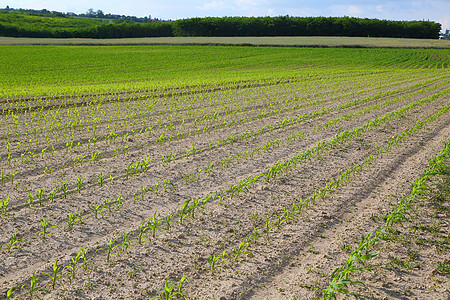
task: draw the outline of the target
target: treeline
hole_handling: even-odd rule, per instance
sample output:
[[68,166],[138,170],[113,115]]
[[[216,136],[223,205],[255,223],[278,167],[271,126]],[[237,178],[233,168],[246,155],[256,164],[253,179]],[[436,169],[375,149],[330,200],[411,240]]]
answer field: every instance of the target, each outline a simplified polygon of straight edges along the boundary
[[343,17],[300,17],[280,16],[278,17],[253,17],[193,18],[174,21],[141,23],[127,22],[116,24],[108,24],[104,23],[93,26],[37,26],[36,23],[28,24],[24,21],[18,22],[0,22],[0,36],[25,37],[71,38],[116,38],[149,37],[192,36],[338,36],[371,37],[419,38],[438,39],[441,28],[441,24],[430,21],[397,21]]
[[158,19],[152,19],[151,16],[139,17],[134,16],[122,15],[107,13],[106,14],[101,10],[94,11],[93,9],[89,9],[86,13],[77,14],[73,12],[66,12],[66,13],[55,11],[50,11],[46,9],[39,10],[16,8],[18,9],[7,7],[2,11],[6,11],[14,13],[20,13],[30,15],[44,16],[49,17],[53,16],[64,17],[79,17],[83,18],[100,19],[106,19],[115,21],[115,23],[120,23],[125,21],[129,21],[139,23],[144,23],[149,22],[158,21]]
[[363,18],[341,17],[300,17],[280,16],[278,17],[232,17],[216,18],[212,17],[204,18],[193,18],[176,21],[174,28],[174,35],[179,36],[342,36],[365,37],[384,37],[407,38],[424,38],[435,39],[439,38],[439,33],[441,29],[441,24],[429,21],[395,21]]
[[39,30],[35,30],[25,27],[4,25],[0,24],[0,36],[19,37],[46,38],[94,38],[98,39],[113,38],[126,38],[149,37],[166,37],[173,36],[173,25],[169,22],[134,23],[128,23],[115,24],[109,24],[90,27],[69,28],[59,29],[61,28],[50,27]]

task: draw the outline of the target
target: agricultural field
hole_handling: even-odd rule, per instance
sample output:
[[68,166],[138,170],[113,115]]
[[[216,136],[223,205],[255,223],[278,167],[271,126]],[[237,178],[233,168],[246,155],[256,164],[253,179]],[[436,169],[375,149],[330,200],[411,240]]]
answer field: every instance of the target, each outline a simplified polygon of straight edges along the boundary
[[271,46],[304,47],[332,47],[379,48],[450,48],[450,40],[426,39],[398,38],[345,37],[325,36],[292,36],[262,37],[157,37],[135,38],[114,38],[102,39],[80,38],[37,38],[15,37],[0,37],[0,45],[234,45]]
[[450,292],[449,212],[450,102],[450,49],[369,49],[209,46],[1,46],[2,64],[0,71],[0,298],[17,299],[325,299],[353,297],[351,293],[366,299],[448,299]]

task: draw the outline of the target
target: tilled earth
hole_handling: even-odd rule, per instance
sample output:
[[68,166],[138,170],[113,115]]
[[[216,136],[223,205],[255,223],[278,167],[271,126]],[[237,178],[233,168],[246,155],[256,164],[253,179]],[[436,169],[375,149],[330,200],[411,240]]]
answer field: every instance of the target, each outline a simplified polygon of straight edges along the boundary
[[[104,139],[110,127],[131,118],[100,123],[94,136],[87,137],[83,125],[71,129],[79,146],[69,150],[62,146],[53,153],[42,153],[45,143],[32,145],[43,154],[31,159],[21,157],[21,146],[11,149],[15,156],[7,163],[7,142],[27,141],[27,137],[5,138],[3,142],[1,169],[7,174],[16,174],[13,180],[10,175],[1,187],[0,200],[10,196],[8,215],[0,217],[0,242],[7,244],[15,231],[20,240],[17,249],[3,245],[0,251],[0,289],[3,296],[10,287],[16,286],[14,297],[28,297],[26,285],[35,273],[40,285],[50,292],[36,291],[37,296],[48,299],[144,299],[157,295],[166,281],[178,283],[184,274],[183,293],[193,299],[310,299],[319,298],[334,269],[341,266],[361,236],[379,227],[383,221],[380,216],[391,211],[394,203],[408,192],[409,185],[419,176],[450,136],[449,90],[450,82],[443,74],[431,73],[408,79],[387,74],[362,74],[333,85],[318,82],[311,84],[288,80],[262,86],[233,87],[225,90],[210,90],[179,100],[175,94],[168,98],[156,97],[161,109],[148,121],[149,115],[135,116],[142,123],[134,124],[136,130],[151,126],[151,131],[135,135],[127,126],[115,141]],[[436,271],[436,265],[449,260],[448,243],[449,223],[445,210],[433,214],[432,204],[418,204],[416,223],[397,228],[395,236],[416,241],[408,229],[420,224],[439,225],[435,231],[422,230],[421,240],[445,240],[443,249],[434,244],[398,242],[378,245],[379,256],[373,259],[373,272],[354,275],[367,285],[350,287],[360,295],[370,299],[449,299],[449,275]],[[418,121],[425,121],[440,110],[444,112],[366,165],[331,193],[305,206],[297,216],[281,221],[278,217],[343,173],[387,145],[390,139],[409,129]],[[333,141],[339,133],[359,128],[363,130],[321,150],[267,181],[262,177],[242,190],[233,193],[231,187],[244,180],[264,174],[278,162],[282,163],[303,152]],[[86,250],[87,263],[80,259],[75,265],[75,274],[66,267],[54,290],[44,273],[50,273],[56,258],[59,266],[70,266],[80,249]],[[203,198],[212,195],[211,200],[181,221],[178,216],[186,200]],[[173,109],[167,102],[185,103],[185,122],[169,125],[179,115],[181,105]],[[145,159],[149,160],[148,169],[126,173],[127,167]],[[74,157],[88,156],[95,150],[102,152],[98,159],[72,164]],[[150,224],[153,216],[159,221],[154,235],[150,228],[138,239],[140,227]],[[48,197],[50,190],[67,183],[67,195],[60,189],[52,202]],[[211,268],[211,259],[225,252],[229,255],[217,260],[217,268]],[[234,260],[233,251],[242,244],[246,249]],[[135,99],[135,107],[144,107],[147,100]],[[44,217],[49,224],[48,234],[42,234]],[[82,187],[77,187],[76,177],[84,178]],[[68,223],[69,213],[75,217],[73,227]],[[122,100],[115,109],[128,109]],[[43,203],[39,203],[37,192],[43,191]],[[99,142],[94,145],[87,141],[97,136]],[[384,120],[374,126],[365,126],[375,120]],[[162,222],[168,216],[172,216],[172,222]],[[105,183],[98,183],[101,175],[105,177]],[[32,194],[33,204],[26,203]],[[129,244],[123,237],[128,232]],[[256,229],[260,236],[251,236]],[[63,146],[65,141],[54,142]]]

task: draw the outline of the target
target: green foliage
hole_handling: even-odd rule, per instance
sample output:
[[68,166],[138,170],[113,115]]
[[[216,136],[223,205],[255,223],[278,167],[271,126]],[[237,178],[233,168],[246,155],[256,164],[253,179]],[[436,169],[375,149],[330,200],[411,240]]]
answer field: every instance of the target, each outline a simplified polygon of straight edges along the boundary
[[441,27],[439,23],[427,21],[391,21],[374,19],[347,17],[303,17],[279,16],[277,17],[224,17],[220,18],[214,17],[198,18],[194,18],[179,20],[174,23],[174,32],[175,36],[354,36],[387,37],[416,38],[438,38]]
[[441,24],[430,21],[393,21],[374,19],[347,17],[294,17],[290,16],[266,17],[216,17],[194,18],[165,22],[153,22],[143,23],[125,22],[114,24],[108,20],[91,18],[73,17],[60,14],[42,14],[14,11],[0,10],[0,35],[19,37],[40,37],[63,38],[83,37],[90,38],[121,38],[144,37],[193,36],[345,36],[419,38],[429,38],[438,39],[441,28]]

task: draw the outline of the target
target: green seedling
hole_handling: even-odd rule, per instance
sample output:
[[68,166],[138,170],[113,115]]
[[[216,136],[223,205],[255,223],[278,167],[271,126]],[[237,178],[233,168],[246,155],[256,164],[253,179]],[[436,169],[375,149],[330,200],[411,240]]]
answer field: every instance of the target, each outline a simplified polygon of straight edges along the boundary
[[83,261],[83,267],[86,271],[90,271],[90,269],[88,267],[87,262],[88,264],[87,250],[85,250],[82,248],[81,247],[79,253],[81,254],[81,258]]
[[125,232],[123,236],[123,240],[121,244],[120,243],[121,247],[119,253],[119,257],[121,253],[127,251],[128,248],[131,244],[131,240],[130,236],[134,233],[131,231],[129,232]]
[[98,218],[99,211],[100,213],[102,209],[103,209],[102,204],[94,205],[96,204],[91,204],[92,211],[88,211],[93,214],[95,218]]
[[9,252],[13,249],[20,249],[19,243],[26,243],[26,241],[21,239],[17,237],[17,231],[15,231],[12,235],[9,241],[10,242],[5,243],[0,246],[0,250],[5,244],[7,247]]
[[112,176],[112,174],[110,174],[109,177],[109,181],[112,185],[114,183],[114,179],[115,179],[119,176]]
[[161,223],[161,220],[157,220],[156,216],[157,212],[155,210],[153,217],[149,219],[147,223],[147,227],[151,229],[152,233],[153,240],[154,239],[156,239],[156,230],[158,227],[159,223]]
[[276,222],[275,227],[280,229],[284,226],[283,224],[285,221],[284,216],[280,216],[282,217],[278,217]]
[[182,208],[180,212],[178,214],[180,218],[179,222],[181,223],[179,224],[182,224],[184,217],[185,219],[186,214],[188,211],[190,207],[189,208],[189,204],[192,199],[191,198],[187,200],[183,203]]
[[146,186],[142,186],[141,188],[142,192],[141,196],[142,198],[143,201],[145,198],[145,194],[146,194],[148,190]]
[[268,241],[270,233],[271,233],[273,229],[277,227],[275,224],[275,226],[271,226],[270,224],[272,220],[270,218],[266,220],[265,224],[265,228],[263,230],[266,235],[266,241]]
[[26,284],[22,285],[21,289],[24,290],[26,290],[29,296],[29,299],[34,299],[32,298],[36,297],[39,299],[41,299],[37,296],[35,296],[35,293],[40,291],[44,291],[44,292],[48,293],[50,292],[43,287],[37,287],[37,279],[35,273],[37,272],[35,271],[32,276],[30,283],[31,284]]
[[147,229],[149,229],[149,227],[148,226],[144,226],[145,222],[144,220],[140,225],[139,232],[137,238],[138,236],[138,243],[141,244],[145,241],[145,238],[149,238],[144,234]]
[[132,162],[126,167],[125,174],[126,172],[126,176],[127,180],[136,170],[137,172],[137,170],[134,165],[134,162]]
[[244,254],[247,254],[251,252],[247,251],[249,244],[245,243],[246,242],[241,242],[240,244],[232,249],[233,256],[233,260],[236,262],[240,260]]
[[9,205],[10,196],[9,195],[6,199],[1,201],[0,204],[0,213],[5,216],[7,215],[7,209]]
[[86,216],[83,217],[81,213],[81,209],[79,209],[78,214],[74,217],[79,220],[81,224],[84,224],[84,221],[83,220]]
[[67,216],[68,227],[67,229],[68,231],[72,230],[75,223],[77,217],[72,213],[68,213]]
[[15,300],[18,298],[11,298],[14,292],[16,287],[14,286],[12,287],[7,291],[6,296],[6,300]]
[[158,290],[158,295],[154,297],[152,297],[146,292],[145,292],[147,295],[149,300],[167,300],[179,298],[183,299],[183,300],[187,299],[187,297],[184,292],[183,284],[186,279],[187,279],[184,274],[183,275],[178,284],[174,283],[169,283],[167,278],[166,280],[163,287],[162,288]]
[[77,267],[78,261],[80,260],[82,253],[82,251],[79,251],[75,257],[71,257],[71,265],[64,267],[64,269],[67,269],[68,275],[67,277],[69,280],[71,284],[73,282],[71,281],[76,279],[76,271],[82,267]]
[[77,186],[78,192],[82,192],[81,191],[83,188],[83,180],[84,182],[85,178],[80,178],[78,174],[76,175],[77,179]]
[[99,156],[101,152],[97,151],[93,151],[92,153],[91,151],[91,161],[97,161],[99,160]]
[[166,225],[168,230],[170,230],[171,226],[171,223],[174,221],[172,220],[174,216],[175,215],[167,213],[166,217],[162,219],[162,223],[163,221]]
[[192,201],[193,203],[190,207],[189,212],[193,220],[195,217],[195,211],[199,203],[201,198],[197,198]]
[[292,218],[294,217],[292,217],[290,212],[288,210],[287,205],[285,205],[284,208],[283,216],[284,222],[288,222],[294,219]]
[[117,206],[118,210],[121,210],[123,206],[122,196],[120,194],[119,196],[115,202],[114,202]]
[[29,199],[27,199],[25,204],[29,206],[31,208],[34,202],[34,195],[33,193],[29,193],[28,198]]
[[164,174],[162,178],[164,183],[162,185],[164,192],[168,191],[166,190],[168,189],[173,190],[175,187],[172,181],[169,179],[166,180],[164,176]]
[[104,184],[104,175],[102,171],[98,176],[97,182],[98,182],[100,186],[101,188]]
[[221,259],[223,263],[227,263],[226,257],[227,258],[229,258],[230,257],[228,253],[224,250],[221,255]]
[[205,205],[209,202],[213,200],[214,196],[213,198],[213,195],[210,194],[208,195],[204,198],[200,207],[202,208],[203,211],[205,209]]
[[253,239],[253,242],[256,244],[258,240],[258,239],[262,237],[259,232],[260,230],[260,228],[259,227],[255,227],[254,229],[253,227],[253,230],[251,234]]
[[67,178],[65,181],[60,180],[61,185],[60,189],[63,193],[64,194],[64,198],[67,198],[68,191],[69,185],[67,182]]
[[39,189],[35,195],[36,195],[39,201],[39,205],[42,206],[44,198],[43,195],[43,190],[41,189]]
[[217,268],[223,268],[223,266],[219,266],[217,263],[219,259],[222,259],[222,255],[216,256],[214,254],[207,256],[207,260],[210,265],[210,269],[213,275]]
[[58,188],[54,188],[49,194],[49,198],[50,202],[53,202],[55,198],[56,194],[56,189]]
[[115,203],[111,201],[113,200],[109,198],[105,198],[104,201],[105,204],[108,209],[109,213],[110,211],[111,213],[112,205]]
[[0,172],[0,183],[3,187],[4,186],[7,178],[5,175],[4,171],[2,169]]
[[63,273],[62,275],[63,268],[59,266],[58,265],[58,259],[56,259],[53,265],[51,274],[48,273],[42,274],[50,278],[51,282],[52,289],[54,290],[58,279],[59,279],[66,276]]
[[50,236],[52,235],[46,231],[50,228],[59,228],[59,227],[55,225],[51,225],[51,223],[54,221],[48,221],[44,218],[43,217],[40,221],[41,225],[42,225],[43,229],[40,233],[40,234],[44,240],[47,235]]
[[114,254],[113,253],[114,249],[122,245],[120,244],[118,244],[114,245],[115,241],[119,238],[117,237],[113,239],[111,236],[109,243],[108,241],[107,245],[108,249],[101,248],[96,250],[96,251],[100,251],[101,250],[106,251],[107,255],[106,260],[108,263],[112,255],[116,255]]

